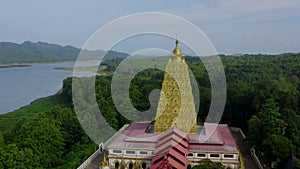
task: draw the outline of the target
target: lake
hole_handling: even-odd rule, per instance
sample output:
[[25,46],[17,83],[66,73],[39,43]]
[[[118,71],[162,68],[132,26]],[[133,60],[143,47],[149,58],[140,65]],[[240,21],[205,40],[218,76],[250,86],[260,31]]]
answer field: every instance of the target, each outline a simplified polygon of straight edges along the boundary
[[[0,68],[0,114],[7,113],[29,104],[33,101],[39,98],[48,96],[57,93],[60,88],[62,88],[62,82],[64,79],[73,75],[73,71],[61,70],[57,70],[53,68],[58,67],[74,67],[75,62],[64,62],[62,63],[40,64],[34,64],[28,67],[16,67]],[[84,65],[89,66],[94,66],[97,62],[90,61],[92,62],[85,62]],[[83,71],[81,76],[90,75],[91,72],[85,72]]]

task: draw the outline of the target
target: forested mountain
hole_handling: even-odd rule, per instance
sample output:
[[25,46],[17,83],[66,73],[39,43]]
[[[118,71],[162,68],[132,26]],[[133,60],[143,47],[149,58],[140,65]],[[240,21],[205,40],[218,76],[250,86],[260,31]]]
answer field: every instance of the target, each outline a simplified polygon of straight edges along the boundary
[[[300,159],[300,58],[300,54],[284,54],[280,55],[261,55],[221,56],[227,80],[227,96],[226,105],[221,122],[232,126],[241,127],[247,136],[247,144],[255,147],[257,152],[266,165],[270,166],[272,162],[276,162],[275,168],[282,168],[282,165],[292,154]],[[13,168],[18,165],[22,168],[34,168],[38,167],[43,168],[75,168],[92,152],[95,145],[84,132],[79,124],[72,106],[67,108],[57,107],[47,110],[46,114],[33,111],[36,115],[31,115],[22,119],[13,127],[0,133],[0,155],[0,168]],[[123,59],[113,59],[103,62],[106,66],[105,75],[96,77],[95,94],[99,108],[106,121],[112,127],[117,130],[130,121],[118,112],[113,102],[111,94],[111,83],[114,71]],[[129,93],[132,105],[140,111],[148,110],[150,106],[149,95],[152,90],[161,88],[164,72],[156,69],[147,69],[138,73],[131,81],[129,88]],[[200,93],[200,106],[198,112],[198,122],[204,122],[210,107],[211,95],[210,81],[205,67],[198,57],[186,57],[186,60],[196,79]],[[84,82],[94,82],[89,78],[70,78],[64,79],[63,88],[64,101],[72,103],[72,82],[78,85],[82,85],[82,90],[87,88]],[[88,102],[91,94],[85,95],[78,87],[76,98],[82,99],[81,106],[92,109]],[[92,125],[98,125],[95,117],[89,117],[89,111],[83,111],[85,119]],[[9,120],[10,113],[0,116],[0,120],[4,117]],[[131,117],[139,117],[138,112],[132,112]],[[96,134],[105,135],[105,131]],[[49,140],[53,144],[48,144]]]
[[[26,41],[20,44],[8,42],[0,42],[0,64],[9,64],[20,63],[18,64],[27,63],[53,62],[70,61],[74,61],[77,59],[80,49],[72,46],[62,46],[55,44],[51,44],[43,42],[35,42]],[[100,50],[92,51],[83,50],[87,60],[96,58],[100,55],[105,52]],[[105,59],[111,59],[119,57],[124,57],[128,54],[113,51],[109,51],[106,55]]]

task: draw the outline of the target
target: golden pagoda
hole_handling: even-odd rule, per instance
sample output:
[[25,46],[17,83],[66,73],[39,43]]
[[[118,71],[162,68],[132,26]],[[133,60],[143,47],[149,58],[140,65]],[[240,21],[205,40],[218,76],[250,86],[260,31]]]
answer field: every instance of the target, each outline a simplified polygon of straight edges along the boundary
[[162,85],[162,89],[159,100],[156,115],[154,129],[154,133],[162,133],[166,131],[175,125],[179,129],[186,133],[193,134],[197,134],[197,115],[196,115],[194,99],[192,92],[192,88],[189,73],[188,66],[185,61],[184,57],[179,47],[178,40],[176,40],[176,45],[170,58],[166,66],[166,72],[164,76],[164,80]]
[[[104,157],[101,168],[108,167],[118,169],[126,169],[130,168],[135,169],[141,168],[142,169],[156,169],[164,166],[172,168],[191,168],[196,165],[204,159],[210,159],[215,162],[219,162],[228,167],[234,169],[243,168],[243,161],[238,161],[242,159],[235,141],[227,124],[204,123],[203,125],[197,125],[195,106],[190,76],[188,66],[176,40],[176,46],[166,65],[164,79],[158,103],[155,121],[136,121],[124,126],[106,142],[100,146],[105,145],[106,152],[108,152],[107,158]],[[197,132],[197,127],[201,128],[201,132]],[[95,165],[91,163],[89,167]],[[213,133],[208,136],[207,133]],[[216,128],[211,127],[217,125]],[[102,152],[99,157],[105,152]]]

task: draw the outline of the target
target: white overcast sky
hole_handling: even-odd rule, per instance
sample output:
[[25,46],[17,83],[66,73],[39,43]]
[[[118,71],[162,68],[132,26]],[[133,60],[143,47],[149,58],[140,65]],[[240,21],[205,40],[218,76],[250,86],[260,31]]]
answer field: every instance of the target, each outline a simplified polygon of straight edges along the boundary
[[109,22],[122,16],[138,12],[167,12],[185,18],[194,24],[204,32],[212,42],[219,53],[229,54],[240,53],[263,53],[274,54],[288,52],[300,52],[300,0],[150,0],[109,0],[105,1],[99,0],[51,0],[47,1],[37,0],[0,0],[0,41],[7,41],[19,43],[28,40],[36,42],[41,41],[63,45],[72,45],[80,48],[93,33]]

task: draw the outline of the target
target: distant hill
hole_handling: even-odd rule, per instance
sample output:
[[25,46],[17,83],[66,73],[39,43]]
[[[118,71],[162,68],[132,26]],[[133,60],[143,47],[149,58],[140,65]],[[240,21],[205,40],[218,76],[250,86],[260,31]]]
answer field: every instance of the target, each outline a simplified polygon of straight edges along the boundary
[[[51,62],[72,61],[76,60],[81,49],[71,46],[63,46],[55,44],[51,44],[43,42],[34,42],[26,41],[20,44],[8,42],[0,42],[0,64],[13,64],[30,63]],[[90,51],[84,50],[83,52],[87,60],[94,59],[98,59],[99,55],[105,52],[101,50]],[[127,54],[113,51],[109,51],[104,59],[113,59],[119,57],[125,57],[129,55]]]

